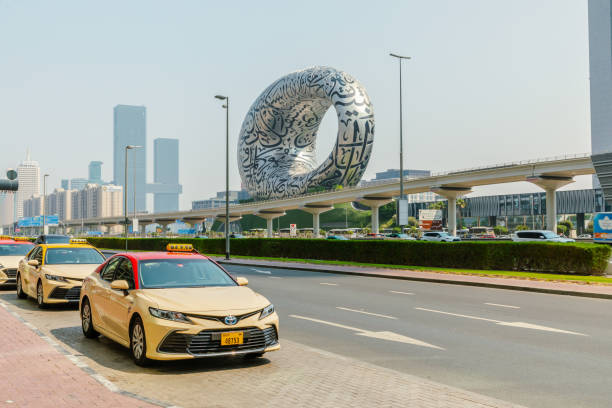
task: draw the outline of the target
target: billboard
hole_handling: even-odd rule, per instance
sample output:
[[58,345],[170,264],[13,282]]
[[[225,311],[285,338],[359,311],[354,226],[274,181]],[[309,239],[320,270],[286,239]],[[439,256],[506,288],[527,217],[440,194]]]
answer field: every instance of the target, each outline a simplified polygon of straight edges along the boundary
[[430,209],[419,209],[419,228],[423,230],[443,230],[442,221],[442,210]]
[[598,213],[594,215],[593,222],[593,241],[603,243],[612,243],[612,213]]

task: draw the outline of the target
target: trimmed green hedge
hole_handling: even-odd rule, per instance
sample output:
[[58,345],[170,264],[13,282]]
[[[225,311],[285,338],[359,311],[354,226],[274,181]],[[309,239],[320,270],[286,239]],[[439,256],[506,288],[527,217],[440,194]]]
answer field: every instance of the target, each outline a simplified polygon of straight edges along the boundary
[[[249,238],[249,239],[231,239],[231,253],[237,255],[347,261],[370,263],[491,270],[507,270],[600,275],[605,272],[612,249],[606,245],[582,243],[477,242],[444,243],[416,241],[364,240],[332,241],[319,239],[285,239]],[[128,243],[130,250],[164,250],[169,242],[191,243],[199,251],[206,254],[225,254],[225,239],[201,239],[131,238]],[[125,240],[121,238],[88,238],[89,242],[100,248],[117,249],[125,249]]]

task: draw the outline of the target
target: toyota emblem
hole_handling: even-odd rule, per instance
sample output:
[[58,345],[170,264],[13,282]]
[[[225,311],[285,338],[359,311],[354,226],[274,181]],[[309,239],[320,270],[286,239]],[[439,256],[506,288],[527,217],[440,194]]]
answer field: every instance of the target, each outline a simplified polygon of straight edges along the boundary
[[235,316],[229,315],[231,316],[226,316],[224,319],[225,324],[228,325],[235,325],[238,321],[238,320]]

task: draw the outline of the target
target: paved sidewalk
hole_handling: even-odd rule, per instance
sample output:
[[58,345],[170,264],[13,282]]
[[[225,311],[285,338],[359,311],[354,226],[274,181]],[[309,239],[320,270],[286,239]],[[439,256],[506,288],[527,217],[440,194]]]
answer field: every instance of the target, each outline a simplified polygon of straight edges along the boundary
[[0,307],[0,345],[0,385],[0,407],[34,407],[38,408],[77,407],[152,407],[157,406],[113,392],[78,367],[49,343],[8,312],[5,307]]
[[554,281],[541,281],[528,279],[466,275],[438,272],[415,271],[399,269],[386,269],[382,268],[303,263],[260,260],[255,259],[235,258],[228,261],[221,257],[213,257],[217,262],[225,264],[285,269],[292,269],[328,273],[410,280],[485,287],[558,294],[599,298],[607,298],[612,299],[612,285],[585,284]]

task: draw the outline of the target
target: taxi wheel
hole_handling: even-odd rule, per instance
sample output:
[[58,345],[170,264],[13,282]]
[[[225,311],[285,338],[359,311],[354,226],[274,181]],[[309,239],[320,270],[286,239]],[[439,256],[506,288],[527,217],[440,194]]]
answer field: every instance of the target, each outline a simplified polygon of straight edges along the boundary
[[82,330],[85,337],[91,339],[96,338],[100,335],[94,328],[92,318],[91,308],[88,299],[84,299],[81,310]]
[[16,277],[16,294],[19,299],[23,299],[27,298],[27,294],[23,291],[22,282],[20,275],[19,273]]
[[146,340],[144,328],[142,321],[140,317],[136,316],[132,324],[130,332],[130,349],[132,357],[135,363],[140,366],[146,366],[149,362],[149,360],[146,356]]
[[38,307],[41,309],[46,309],[47,305],[44,301],[44,295],[42,283],[43,282],[39,281],[37,287],[37,296],[36,298]]

